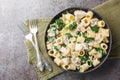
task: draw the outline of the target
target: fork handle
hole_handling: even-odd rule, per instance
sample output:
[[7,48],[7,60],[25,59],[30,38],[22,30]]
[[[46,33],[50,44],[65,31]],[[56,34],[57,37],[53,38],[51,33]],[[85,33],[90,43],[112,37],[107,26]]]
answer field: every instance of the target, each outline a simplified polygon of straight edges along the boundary
[[35,44],[37,48],[36,50],[38,51],[39,56],[43,61],[46,69],[49,69],[47,70],[52,71],[52,67],[48,61],[43,57],[42,53],[39,49],[38,43],[36,35],[34,35],[35,37]]
[[52,67],[50,63],[43,57],[42,58],[45,65],[45,68],[49,70],[50,71],[52,71]]
[[37,64],[39,65],[37,65],[42,72],[44,69],[44,65],[42,57],[40,54],[39,48],[37,40],[36,34],[32,34],[34,35],[35,43],[35,47],[37,55],[37,60],[38,60]]

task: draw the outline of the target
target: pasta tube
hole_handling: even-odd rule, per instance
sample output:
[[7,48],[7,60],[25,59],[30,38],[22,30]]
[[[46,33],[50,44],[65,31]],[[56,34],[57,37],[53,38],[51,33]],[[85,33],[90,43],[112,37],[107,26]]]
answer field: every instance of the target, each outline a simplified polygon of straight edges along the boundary
[[91,19],[93,16],[93,12],[92,11],[88,11],[86,15],[86,18]]
[[88,63],[86,63],[80,66],[80,71],[82,72],[86,71],[89,67]]
[[84,56],[85,52],[84,50],[81,50],[79,53],[80,56]]
[[73,15],[69,13],[68,12],[65,16],[66,19],[70,21],[73,21],[74,19],[74,15]]
[[100,62],[97,58],[92,61],[93,62],[93,66],[96,66],[101,63]]
[[98,26],[100,27],[104,27],[105,26],[105,22],[102,20],[100,21],[98,21]]
[[56,43],[61,44],[65,43],[64,42],[62,37],[61,37],[57,39],[56,42]]
[[69,64],[68,66],[68,70],[76,70],[76,66],[73,64]]
[[89,25],[90,24],[90,20],[87,18],[83,18],[81,21],[81,22],[85,27]]
[[105,50],[109,49],[108,48],[107,44],[103,43],[101,43],[101,48]]
[[70,56],[70,48],[66,47],[68,48],[63,47],[59,50],[61,51],[61,55],[64,56]]
[[64,65],[68,65],[70,62],[70,58],[66,57],[67,58],[62,58],[62,61]]
[[102,57],[102,54],[98,52],[96,52],[95,54],[94,52],[94,56],[93,54],[94,58],[98,58],[98,59]]
[[54,57],[54,51],[53,50],[49,50],[48,53],[50,56]]
[[77,41],[78,42],[83,43],[85,40],[86,39],[82,36],[78,36]]
[[63,64],[61,67],[66,70],[68,70],[69,65],[67,65]]
[[63,64],[61,59],[57,57],[54,59],[54,62],[59,66],[61,66]]

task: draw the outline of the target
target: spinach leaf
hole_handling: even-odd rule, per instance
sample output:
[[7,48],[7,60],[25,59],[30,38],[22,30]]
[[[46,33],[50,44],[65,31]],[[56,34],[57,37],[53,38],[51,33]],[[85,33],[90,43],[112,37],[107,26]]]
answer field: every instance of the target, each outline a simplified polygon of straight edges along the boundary
[[54,48],[57,52],[61,52],[60,51],[57,47],[58,46],[54,46]]
[[56,27],[56,24],[54,23],[49,26],[51,27]]
[[77,44],[80,44],[80,42],[77,42]]
[[103,55],[101,56],[105,56],[106,54],[104,50],[100,47],[99,47],[95,49]]
[[95,26],[91,26],[91,30],[97,33],[99,29],[99,28],[96,24]]
[[67,47],[65,46],[67,45],[63,44],[60,46]]
[[64,34],[67,35],[69,39],[72,37],[74,37],[69,33]]
[[89,51],[90,50],[86,49],[84,50],[87,55],[89,52]]
[[66,56],[62,56],[62,58],[66,58]]
[[93,66],[93,62],[92,61],[88,61],[88,64],[90,67]]
[[85,38],[87,38],[87,35],[84,33],[82,33],[82,36]]
[[73,22],[73,23],[69,25],[69,29],[72,30],[76,28],[77,26],[76,22]]
[[48,41],[46,42],[50,42],[49,43],[55,40],[55,37],[48,37]]
[[73,41],[73,43],[76,43],[76,41]]
[[94,38],[86,38],[85,41],[86,43],[90,43],[90,42],[94,41]]
[[80,31],[77,31],[76,34],[77,35],[81,36],[81,35]]
[[56,20],[55,21],[55,22],[58,26],[58,30],[62,30],[65,26],[65,23],[62,21],[64,20],[58,19]]
[[83,55],[85,56],[79,56],[79,58],[80,58],[82,62],[86,62],[88,59],[88,55]]

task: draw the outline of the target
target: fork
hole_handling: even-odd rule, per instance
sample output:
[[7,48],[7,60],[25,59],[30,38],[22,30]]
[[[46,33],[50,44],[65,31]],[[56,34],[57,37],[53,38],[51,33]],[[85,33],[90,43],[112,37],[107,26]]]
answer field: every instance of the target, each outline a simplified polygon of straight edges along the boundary
[[[21,23],[23,24],[19,24],[19,26],[18,26],[21,31],[22,31],[25,36],[25,38],[31,42],[35,49],[36,49],[35,45],[35,43],[33,41],[33,35],[29,30],[29,29],[26,25],[25,23]],[[45,66],[40,63],[44,63],[40,61],[43,61],[38,58],[40,57],[37,57],[37,67],[41,70],[39,71],[43,71],[44,67]],[[36,50],[36,51],[37,51],[38,50]],[[38,56],[39,56],[39,55],[38,54]],[[38,60],[39,60],[39,61],[38,62]]]
[[29,23],[29,26],[30,30],[34,37],[35,43],[35,47],[37,55],[37,66],[40,70],[41,71],[45,70],[44,69],[44,64],[42,58],[41,54],[40,56],[40,51],[39,51],[37,39],[36,35],[37,33],[37,29],[34,25],[32,21]]
[[23,23],[18,26],[21,31],[22,31],[25,36],[25,38],[31,42],[34,47],[34,43],[32,39],[33,36],[32,33],[29,32],[29,28],[25,26],[27,25],[24,23]]
[[[37,51],[37,57],[38,57],[38,61],[41,61],[41,63],[38,66],[44,67],[44,64],[46,69],[48,69],[49,71],[52,71],[52,68],[50,64],[45,58],[43,57],[42,52],[39,50],[39,45],[38,45],[37,37],[36,35],[38,31],[38,28],[37,28],[37,21],[36,20],[32,20],[30,21],[30,27],[29,26],[31,33],[33,33],[34,39],[35,39],[35,47],[36,47],[36,51]],[[42,61],[44,61],[42,62]],[[44,62],[44,63],[43,63]]]

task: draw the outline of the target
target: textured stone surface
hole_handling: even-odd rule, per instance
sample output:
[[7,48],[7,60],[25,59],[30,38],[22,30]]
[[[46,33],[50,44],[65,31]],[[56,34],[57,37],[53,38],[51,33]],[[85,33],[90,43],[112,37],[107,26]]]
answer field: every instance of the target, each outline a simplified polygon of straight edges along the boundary
[[[39,80],[39,79],[33,67],[27,63],[27,52],[23,41],[24,37],[22,33],[19,29],[18,26],[19,24],[27,19],[36,18],[43,18],[52,17],[62,10],[69,7],[84,7],[91,8],[97,6],[97,5],[102,3],[108,0],[0,0],[0,80]],[[95,71],[89,74],[82,75],[74,73],[70,73],[66,72],[55,77],[50,80],[120,80],[120,60],[116,60],[118,59],[114,60],[109,60],[98,70],[100,71]]]

